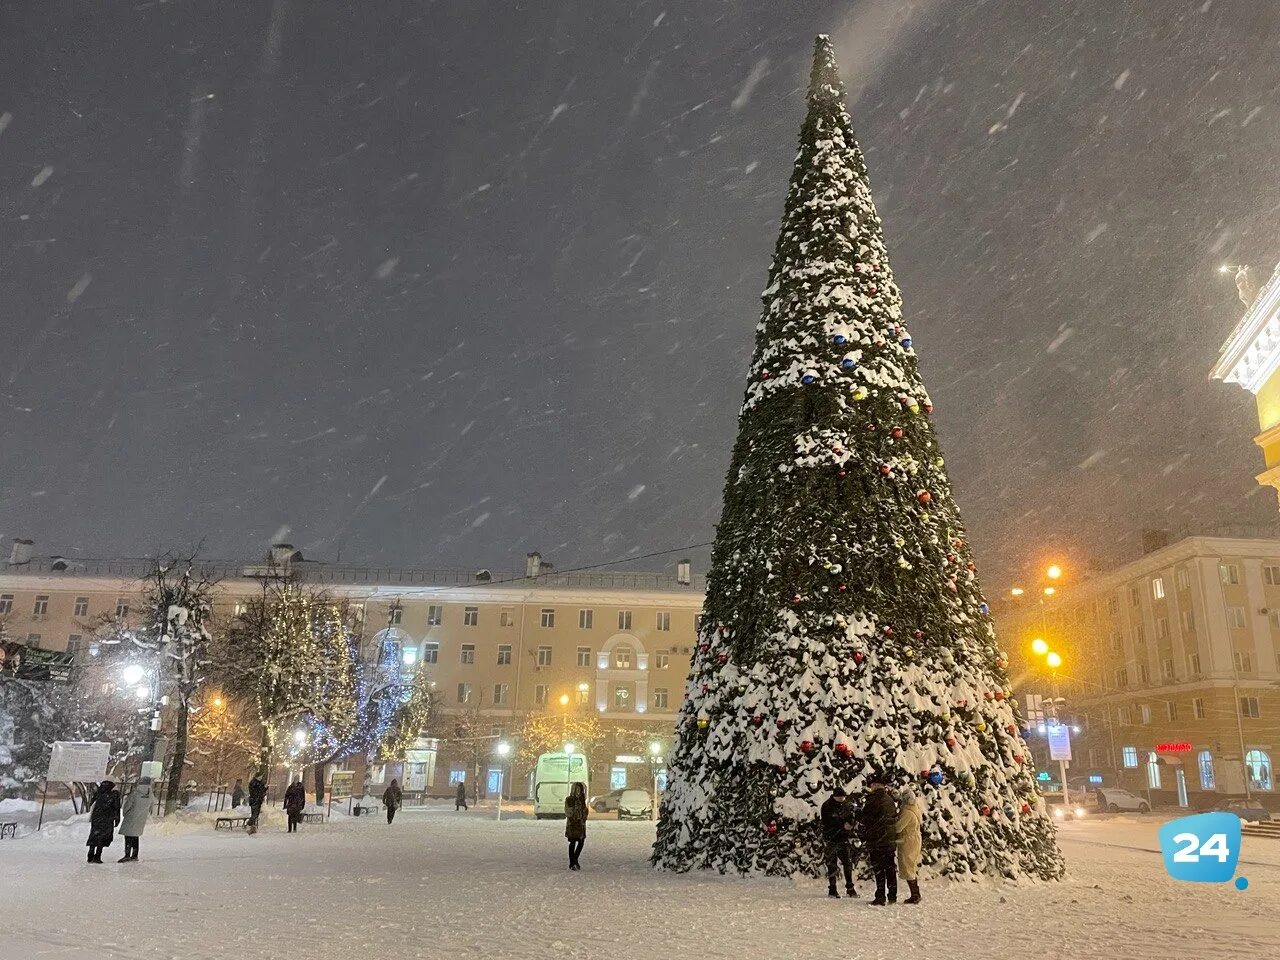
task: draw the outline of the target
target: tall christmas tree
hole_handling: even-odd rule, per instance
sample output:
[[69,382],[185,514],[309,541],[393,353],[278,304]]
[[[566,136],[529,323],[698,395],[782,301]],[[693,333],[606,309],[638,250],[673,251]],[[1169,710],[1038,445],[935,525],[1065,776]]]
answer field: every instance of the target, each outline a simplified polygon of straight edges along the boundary
[[808,107],[767,288],[710,570],[705,610],[678,726],[653,857],[659,867],[816,876],[822,858],[818,808],[836,784],[856,795],[875,779],[917,792],[924,808],[925,864],[943,874],[1060,877],[1064,866],[1016,717],[1006,673],[929,417],[933,407],[921,381],[859,146],[855,141],[830,41],[817,38]]

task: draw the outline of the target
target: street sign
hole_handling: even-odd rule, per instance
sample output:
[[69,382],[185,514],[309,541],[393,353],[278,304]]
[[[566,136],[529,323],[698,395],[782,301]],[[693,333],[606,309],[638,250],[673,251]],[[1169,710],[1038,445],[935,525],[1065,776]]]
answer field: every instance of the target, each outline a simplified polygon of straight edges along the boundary
[[104,742],[58,742],[53,744],[47,776],[48,781],[69,783],[76,782],[99,782],[105,779],[111,744]]
[[335,771],[332,775],[330,786],[331,800],[351,799],[355,773],[351,771]]
[[1156,744],[1156,752],[1160,754],[1189,752],[1193,749],[1193,745],[1188,742],[1166,742]]
[[1070,727],[1066,724],[1051,720],[1047,727],[1046,733],[1050,750],[1050,759],[1055,760],[1072,760],[1071,750]]

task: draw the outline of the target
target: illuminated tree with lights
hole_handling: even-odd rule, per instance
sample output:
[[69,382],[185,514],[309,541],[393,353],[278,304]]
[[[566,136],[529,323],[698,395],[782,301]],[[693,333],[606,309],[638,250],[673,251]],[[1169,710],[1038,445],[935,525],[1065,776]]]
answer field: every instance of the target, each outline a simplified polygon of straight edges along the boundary
[[1006,672],[929,416],[933,406],[921,380],[860,151],[851,127],[830,41],[818,38],[805,120],[767,287],[708,579],[705,612],[679,717],[652,860],[667,869],[816,876],[822,860],[818,808],[837,784],[858,795],[876,780],[920,794],[924,813],[924,861],[932,871],[955,876],[1060,877],[1064,867],[1015,713]]

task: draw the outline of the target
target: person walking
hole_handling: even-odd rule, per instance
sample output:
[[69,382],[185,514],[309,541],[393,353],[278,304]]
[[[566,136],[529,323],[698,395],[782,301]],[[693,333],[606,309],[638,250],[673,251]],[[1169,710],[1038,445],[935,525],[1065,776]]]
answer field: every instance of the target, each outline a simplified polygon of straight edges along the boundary
[[902,879],[906,881],[911,896],[903,902],[907,904],[918,904],[922,901],[918,881],[918,873],[922,852],[922,813],[919,799],[910,788],[905,788],[899,795],[900,806],[896,824],[897,846],[897,865]]
[[132,788],[122,803],[119,832],[124,838],[125,848],[124,855],[118,863],[135,862],[139,859],[140,838],[145,828],[151,802],[151,782],[149,778],[143,778]]
[[895,850],[897,838],[896,825],[897,813],[893,799],[883,781],[879,779],[872,779],[870,789],[858,817],[868,858],[876,880],[876,895],[871,905],[883,905],[897,903],[897,881],[895,865]]
[[98,786],[92,801],[90,811],[90,833],[87,841],[88,851],[87,863],[103,864],[102,853],[105,848],[110,846],[114,837],[114,829],[120,821],[121,813],[121,797],[112,780],[104,780]]
[[249,822],[247,826],[250,833],[255,833],[257,829],[262,807],[267,794],[267,784],[261,773],[255,773],[248,784],[248,800],[250,812]]
[[286,790],[284,797],[284,808],[287,814],[288,824],[288,833],[296,832],[306,805],[305,788],[299,776]]
[[245,798],[245,793],[241,778],[237,778],[234,783],[231,796],[231,806],[233,809],[239,807],[243,802]]
[[837,867],[842,864],[847,897],[856,896],[853,878],[852,844],[855,815],[844,788],[837,786],[820,809],[820,813],[825,849],[825,861],[829,886],[828,897],[839,898],[837,886]]
[[568,842],[569,870],[581,870],[579,860],[586,838],[586,822],[589,814],[587,804],[584,783],[576,782],[571,786],[571,791],[565,802],[566,827],[565,836]]
[[402,791],[396,779],[393,779],[385,790],[382,801],[386,810],[387,820],[388,825],[392,824],[397,810],[402,805],[403,799]]
[[459,781],[456,788],[455,807],[455,812],[460,809],[464,810],[468,809],[467,802],[465,782]]

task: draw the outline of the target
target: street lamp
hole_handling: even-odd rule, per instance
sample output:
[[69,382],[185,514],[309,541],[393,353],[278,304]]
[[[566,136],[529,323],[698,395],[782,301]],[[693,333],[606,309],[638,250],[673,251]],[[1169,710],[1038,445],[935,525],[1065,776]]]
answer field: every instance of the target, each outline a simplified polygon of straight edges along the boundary
[[1062,664],[1062,659],[1060,655],[1053,651],[1048,651],[1046,658],[1046,664],[1052,669],[1056,671]]
[[[1041,638],[1036,638],[1032,644],[1032,651],[1039,656],[1043,656],[1046,666],[1052,671],[1053,691],[1053,698],[1051,704],[1053,727],[1058,726],[1061,722],[1058,713],[1060,698],[1057,672],[1064,662],[1062,656],[1055,651],[1050,650],[1047,643]],[[1067,772],[1066,759],[1059,757],[1059,763],[1064,807],[1070,804],[1067,780]],[[1050,749],[1052,753],[1052,743]]]
[[1032,649],[1035,654],[1039,656],[1045,655],[1048,651],[1048,645],[1043,638],[1037,637],[1032,642]]
[[497,813],[497,820],[501,822],[502,810],[502,802],[505,777],[505,767],[506,759],[510,753],[511,748],[510,744],[504,741],[501,741],[496,744],[495,750],[500,758]]
[[121,676],[126,685],[133,686],[139,684],[145,674],[144,668],[137,664],[129,664],[124,667],[121,672]]
[[653,782],[653,791],[651,805],[651,820],[656,822],[656,815],[658,804],[658,778],[659,766],[662,761],[661,755],[662,745],[656,741],[649,744],[649,752],[651,759],[651,767]]

